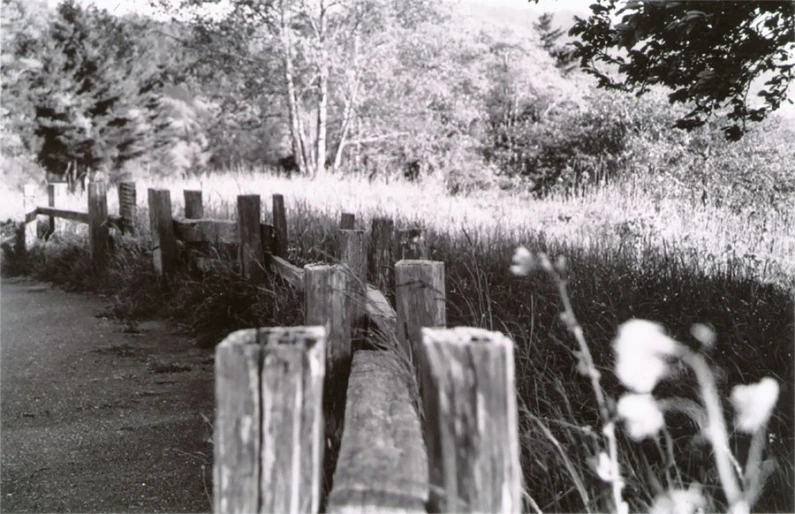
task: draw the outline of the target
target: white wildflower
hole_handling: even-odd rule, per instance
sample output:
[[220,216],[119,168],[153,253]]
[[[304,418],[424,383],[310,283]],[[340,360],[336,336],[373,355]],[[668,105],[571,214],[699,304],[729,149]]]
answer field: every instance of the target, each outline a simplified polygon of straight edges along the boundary
[[509,270],[516,276],[526,276],[535,268],[535,262],[532,254],[524,245],[517,248],[513,258],[513,263]]
[[714,346],[715,341],[716,337],[715,333],[713,329],[707,325],[699,323],[695,323],[697,324],[692,325],[690,331],[692,336],[696,339],[703,345],[708,348]]
[[554,269],[551,261],[548,255],[541,251],[538,255],[539,266],[546,272],[551,273]]
[[669,490],[666,494],[658,495],[654,502],[648,514],[694,514],[697,512],[703,512],[707,505],[706,500],[702,493],[700,485],[696,484],[692,484],[688,490],[678,489]]
[[604,452],[600,452],[598,456],[598,460],[596,466],[596,471],[599,478],[605,482],[611,482],[617,478],[614,472],[613,465],[608,455]]
[[779,393],[779,384],[771,378],[765,377],[759,383],[750,385],[737,385],[732,389],[731,398],[736,414],[735,424],[738,430],[747,433],[753,433],[760,429],[768,420],[777,401]]
[[617,403],[617,412],[619,417],[624,421],[627,432],[630,438],[635,441],[640,441],[648,437],[656,435],[663,426],[664,422],[664,417],[655,399],[649,394],[624,394]]
[[633,319],[624,323],[619,327],[617,336],[613,343],[616,356],[616,375],[626,387],[637,393],[650,393],[660,379],[668,373],[667,357],[678,355],[681,350],[681,345],[665,334],[662,326],[653,322],[637,319]]

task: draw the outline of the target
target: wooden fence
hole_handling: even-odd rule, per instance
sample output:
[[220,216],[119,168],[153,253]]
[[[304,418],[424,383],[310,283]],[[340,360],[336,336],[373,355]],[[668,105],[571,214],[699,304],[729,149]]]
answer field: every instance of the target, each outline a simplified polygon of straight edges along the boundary
[[95,267],[102,268],[111,251],[110,227],[115,227],[123,232],[134,233],[133,223],[136,207],[136,191],[134,182],[123,182],[118,185],[119,215],[108,215],[107,184],[102,181],[89,184],[88,193],[87,212],[67,210],[55,207],[67,196],[68,183],[52,183],[47,185],[48,206],[37,206],[36,185],[28,184],[23,187],[24,221],[16,241],[17,251],[24,251],[34,245],[38,237],[38,227],[36,223],[38,216],[49,216],[49,221],[47,232],[48,237],[63,228],[63,220],[68,220],[89,225],[89,243],[92,262]]
[[[305,294],[303,327],[272,327],[235,331],[216,347],[216,408],[214,450],[214,511],[219,512],[318,512],[321,506],[324,452],[330,436],[342,434],[326,512],[517,512],[522,509],[513,343],[502,334],[469,327],[446,329],[444,263],[427,260],[429,253],[420,229],[396,230],[392,219],[373,219],[369,234],[357,228],[354,214],[342,213],[337,246],[338,264],[313,264],[300,268],[287,261],[288,227],[283,196],[272,195],[273,225],[262,224],[262,201],[258,195],[237,196],[237,221],[204,218],[201,191],[184,191],[185,216],[173,217],[170,192],[149,188],[148,195],[154,270],[167,282],[178,267],[178,239],[185,244],[236,244],[240,274],[253,281],[260,280],[265,273],[276,273]],[[36,207],[26,221],[39,214],[102,225],[99,219],[130,227],[129,188],[122,215],[108,217],[103,185],[89,185],[89,214]],[[92,255],[108,248],[99,244],[108,233],[92,227]],[[199,257],[197,266],[212,271],[212,259]],[[393,286],[395,309],[383,293]],[[339,428],[331,422],[345,419]]]

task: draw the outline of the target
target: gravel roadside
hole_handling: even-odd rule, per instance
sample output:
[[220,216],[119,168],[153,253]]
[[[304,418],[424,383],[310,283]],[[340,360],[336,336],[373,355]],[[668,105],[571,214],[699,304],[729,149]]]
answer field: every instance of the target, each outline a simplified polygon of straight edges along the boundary
[[173,332],[165,323],[154,321],[140,323],[134,330],[100,315],[108,304],[99,297],[69,293],[26,279],[2,279],[0,295],[0,512],[211,512],[212,483],[212,426],[214,403],[212,350],[197,348],[190,340]]

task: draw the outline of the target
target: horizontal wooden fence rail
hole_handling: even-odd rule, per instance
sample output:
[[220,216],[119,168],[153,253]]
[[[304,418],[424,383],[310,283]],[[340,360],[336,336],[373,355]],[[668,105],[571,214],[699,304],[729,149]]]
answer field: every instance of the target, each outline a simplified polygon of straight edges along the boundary
[[49,216],[47,238],[64,228],[63,219],[89,225],[89,239],[92,264],[97,268],[101,268],[107,259],[111,250],[109,227],[114,226],[124,231],[131,232],[133,225],[133,217],[135,210],[135,183],[125,182],[118,185],[120,215],[109,215],[107,204],[107,184],[103,182],[89,183],[87,212],[69,210],[57,207],[67,195],[67,183],[52,183],[47,185],[48,206],[37,206],[36,186],[32,184],[23,185],[23,204],[24,212],[23,235],[17,239],[18,250],[25,251],[33,246],[38,238],[36,221],[38,216]]

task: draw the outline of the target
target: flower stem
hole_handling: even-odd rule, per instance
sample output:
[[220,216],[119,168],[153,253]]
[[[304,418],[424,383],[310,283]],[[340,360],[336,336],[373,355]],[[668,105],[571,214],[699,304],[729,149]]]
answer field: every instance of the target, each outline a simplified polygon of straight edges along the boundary
[[622,494],[624,485],[620,472],[614,422],[610,420],[610,415],[600,382],[600,374],[594,364],[592,356],[581,326],[577,320],[568,293],[565,280],[554,270],[549,271],[557,286],[563,303],[564,311],[563,319],[568,329],[574,336],[580,349],[580,355],[595,394],[600,416],[605,424],[603,431],[608,441],[608,448],[612,471],[611,475],[613,478],[611,482],[613,498],[616,513],[621,514],[628,512],[628,505],[623,501]]
[[712,373],[706,361],[702,355],[688,350],[682,358],[694,371],[700,387],[702,399],[706,408],[708,421],[707,430],[708,436],[713,447],[716,465],[722,486],[732,512],[743,504],[743,495],[731,462],[732,458],[729,453],[728,436],[720,400]]
[[745,491],[747,492],[749,507],[753,507],[761,492],[763,483],[762,478],[763,473],[760,468],[765,444],[765,439],[767,434],[766,423],[763,423],[761,427],[753,434],[749,451],[745,467],[744,484]]
[[595,394],[597,403],[601,417],[606,422],[610,419],[603,391],[599,382],[599,373],[596,368],[581,326],[577,320],[567,292],[566,282],[557,273],[552,272],[554,280],[557,284],[564,308],[564,322],[569,330],[574,336],[580,349],[582,361],[586,368],[588,376]]

